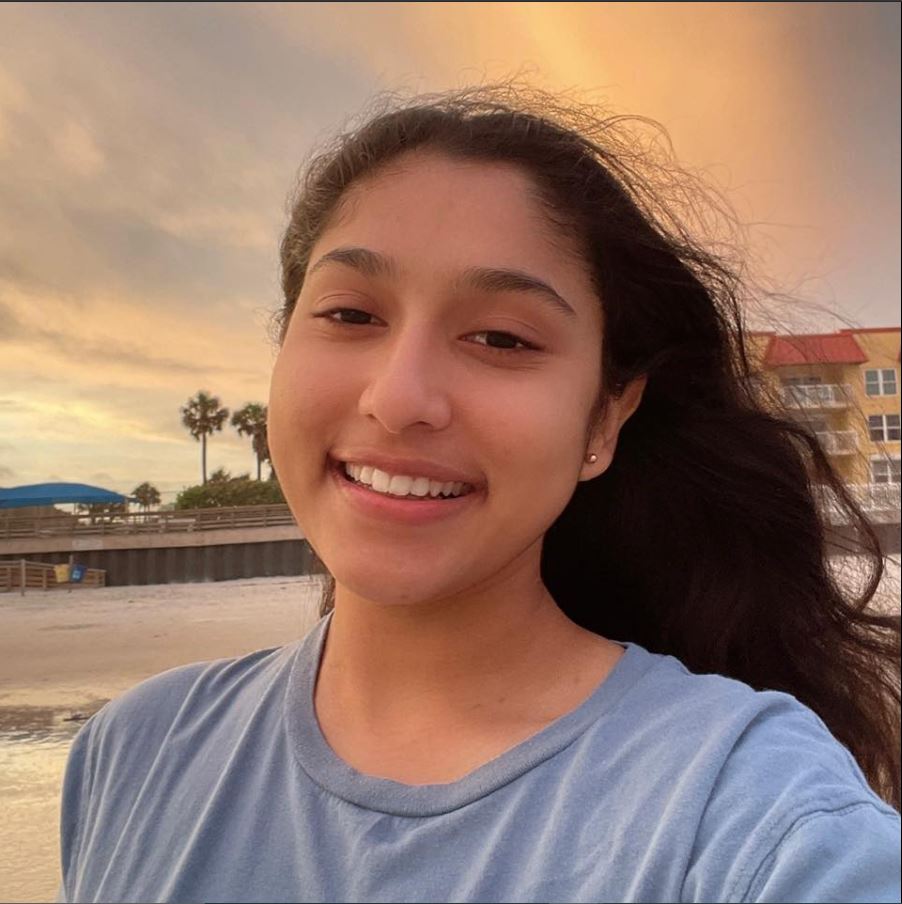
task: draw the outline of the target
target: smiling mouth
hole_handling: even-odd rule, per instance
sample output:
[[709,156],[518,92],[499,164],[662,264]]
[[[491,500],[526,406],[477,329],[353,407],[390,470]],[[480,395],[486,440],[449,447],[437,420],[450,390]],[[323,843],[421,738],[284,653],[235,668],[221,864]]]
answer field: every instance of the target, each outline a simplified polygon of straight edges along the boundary
[[[343,480],[359,488],[390,499],[401,500],[408,502],[427,502],[450,501],[463,498],[474,492],[475,488],[468,484],[456,484],[452,487],[451,482],[441,483],[437,481],[429,481],[429,490],[422,492],[425,487],[420,483],[420,493],[408,492],[392,492],[387,489],[377,489],[372,485],[354,478],[348,472],[347,464],[333,459],[332,467]],[[408,485],[406,489],[412,489],[409,478],[407,478]]]

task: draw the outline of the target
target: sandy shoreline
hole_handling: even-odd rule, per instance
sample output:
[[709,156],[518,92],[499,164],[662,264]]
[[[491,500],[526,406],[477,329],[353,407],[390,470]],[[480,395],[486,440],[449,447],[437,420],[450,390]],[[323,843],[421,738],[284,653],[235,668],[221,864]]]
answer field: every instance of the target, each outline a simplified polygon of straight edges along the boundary
[[234,656],[287,643],[304,634],[316,620],[321,580],[307,576],[251,579],[226,582],[99,588],[0,595],[0,709],[77,707],[112,698],[147,677],[188,662]]

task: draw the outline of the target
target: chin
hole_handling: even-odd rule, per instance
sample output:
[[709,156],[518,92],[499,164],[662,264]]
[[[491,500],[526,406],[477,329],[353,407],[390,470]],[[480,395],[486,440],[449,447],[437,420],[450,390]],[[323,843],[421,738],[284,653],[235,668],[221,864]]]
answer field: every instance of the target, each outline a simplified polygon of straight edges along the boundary
[[461,591],[463,587],[451,587],[436,581],[435,575],[411,575],[402,568],[397,570],[382,568],[378,569],[378,574],[371,571],[364,573],[354,569],[339,569],[333,572],[337,585],[359,598],[376,605],[387,606],[397,606],[414,605],[433,599],[440,598]]

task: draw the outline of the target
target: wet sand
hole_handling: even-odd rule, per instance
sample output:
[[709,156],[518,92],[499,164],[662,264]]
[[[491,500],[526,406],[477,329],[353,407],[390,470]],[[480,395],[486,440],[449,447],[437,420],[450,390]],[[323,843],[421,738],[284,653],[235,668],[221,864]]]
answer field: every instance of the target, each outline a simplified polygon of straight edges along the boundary
[[0,593],[0,811],[0,901],[54,901],[59,883],[58,811],[60,786],[69,744],[84,720],[106,702],[147,677],[188,662],[231,656],[284,644],[306,633],[316,620],[320,589],[319,579],[282,577],[213,583],[28,592],[25,596]]
[[144,678],[182,663],[236,655],[285,643],[305,632],[313,624],[320,585],[317,579],[282,577],[199,584],[178,584],[28,592],[24,597],[10,593],[0,595],[0,707],[79,705],[90,699],[113,697]]

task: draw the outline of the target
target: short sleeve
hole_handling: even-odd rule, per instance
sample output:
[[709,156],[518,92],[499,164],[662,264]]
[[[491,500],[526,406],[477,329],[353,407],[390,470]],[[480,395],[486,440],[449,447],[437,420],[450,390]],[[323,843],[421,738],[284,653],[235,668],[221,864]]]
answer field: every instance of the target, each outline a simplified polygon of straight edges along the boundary
[[866,801],[831,811],[820,810],[801,817],[788,829],[752,877],[747,890],[740,900],[750,902],[828,902],[882,904],[898,904],[901,895],[900,886],[900,818]]

